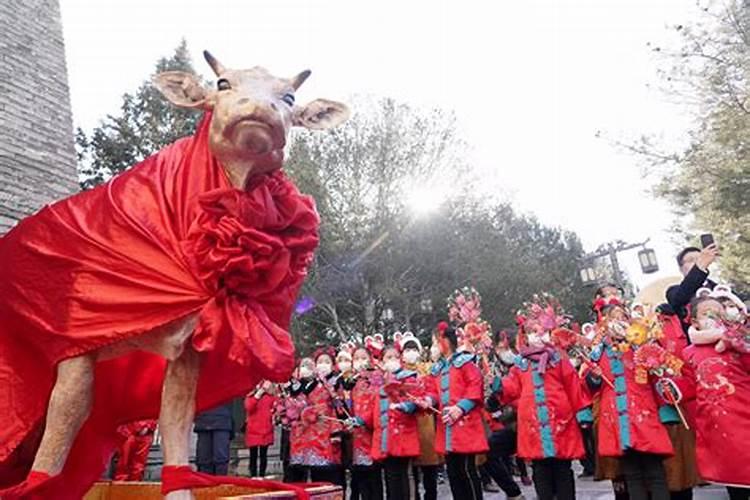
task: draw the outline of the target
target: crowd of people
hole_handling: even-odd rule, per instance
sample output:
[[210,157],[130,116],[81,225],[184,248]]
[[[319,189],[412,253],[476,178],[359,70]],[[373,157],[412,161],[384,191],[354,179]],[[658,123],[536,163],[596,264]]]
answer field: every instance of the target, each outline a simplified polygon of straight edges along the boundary
[[[481,318],[479,295],[469,288],[453,297],[448,321],[437,324],[428,348],[412,333],[367,336],[362,343],[322,347],[300,360],[291,380],[281,385],[263,381],[245,400],[251,476],[266,476],[268,447],[274,443],[274,426],[281,426],[281,451],[285,482],[328,482],[341,485],[353,499],[436,499],[438,480],[444,469],[454,499],[479,499],[492,480],[511,498],[523,497],[513,472],[527,485],[532,481],[539,500],[576,498],[573,461],[580,460],[585,474],[612,481],[616,499],[691,499],[693,487],[708,482],[726,486],[730,499],[750,499],[750,337],[746,304],[728,288],[708,280],[709,267],[719,253],[715,245],[702,249],[688,247],[677,257],[685,280],[667,291],[663,305],[628,304],[619,286],[600,286],[592,301],[592,321],[578,325],[550,294],[535,295],[517,311],[517,333],[491,332]],[[531,479],[525,470],[530,462]]]

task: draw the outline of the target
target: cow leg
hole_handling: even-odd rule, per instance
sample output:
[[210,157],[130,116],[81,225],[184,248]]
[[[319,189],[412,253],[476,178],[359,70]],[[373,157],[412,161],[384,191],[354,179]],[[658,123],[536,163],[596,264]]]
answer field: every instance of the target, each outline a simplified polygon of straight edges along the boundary
[[92,407],[95,357],[91,355],[82,355],[59,362],[57,369],[57,378],[49,402],[44,433],[32,466],[33,471],[44,472],[52,476],[59,474],[62,470],[76,436],[83,423],[88,417]]
[[[168,363],[166,374],[163,387],[159,423],[162,439],[162,450],[164,458],[164,465],[173,466],[189,465],[189,444],[191,427],[194,419],[196,389],[200,367],[198,353],[188,344],[178,358]],[[165,498],[169,500],[176,500],[193,499],[192,492],[185,490],[170,492]]]

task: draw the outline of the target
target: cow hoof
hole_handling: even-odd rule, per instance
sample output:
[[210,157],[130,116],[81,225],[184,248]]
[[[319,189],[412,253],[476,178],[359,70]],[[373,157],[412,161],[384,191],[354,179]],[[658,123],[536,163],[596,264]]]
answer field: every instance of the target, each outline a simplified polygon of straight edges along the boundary
[[165,500],[194,500],[194,496],[191,490],[179,490],[168,493],[165,497]]

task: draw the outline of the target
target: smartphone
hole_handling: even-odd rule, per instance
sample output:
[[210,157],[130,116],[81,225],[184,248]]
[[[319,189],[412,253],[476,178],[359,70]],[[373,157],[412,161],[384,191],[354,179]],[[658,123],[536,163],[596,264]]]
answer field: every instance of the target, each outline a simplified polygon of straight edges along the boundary
[[708,233],[709,234],[702,234],[700,237],[701,244],[703,248],[706,248],[711,245],[715,243],[714,238],[712,234]]

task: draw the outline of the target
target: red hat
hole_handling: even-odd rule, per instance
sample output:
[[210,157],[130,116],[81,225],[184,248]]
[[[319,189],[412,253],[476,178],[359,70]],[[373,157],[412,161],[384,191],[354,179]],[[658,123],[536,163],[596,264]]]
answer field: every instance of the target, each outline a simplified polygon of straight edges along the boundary
[[328,355],[333,363],[336,358],[336,352],[334,348],[330,346],[322,346],[317,348],[314,352],[313,357],[313,361],[317,362],[318,358],[323,355]]

